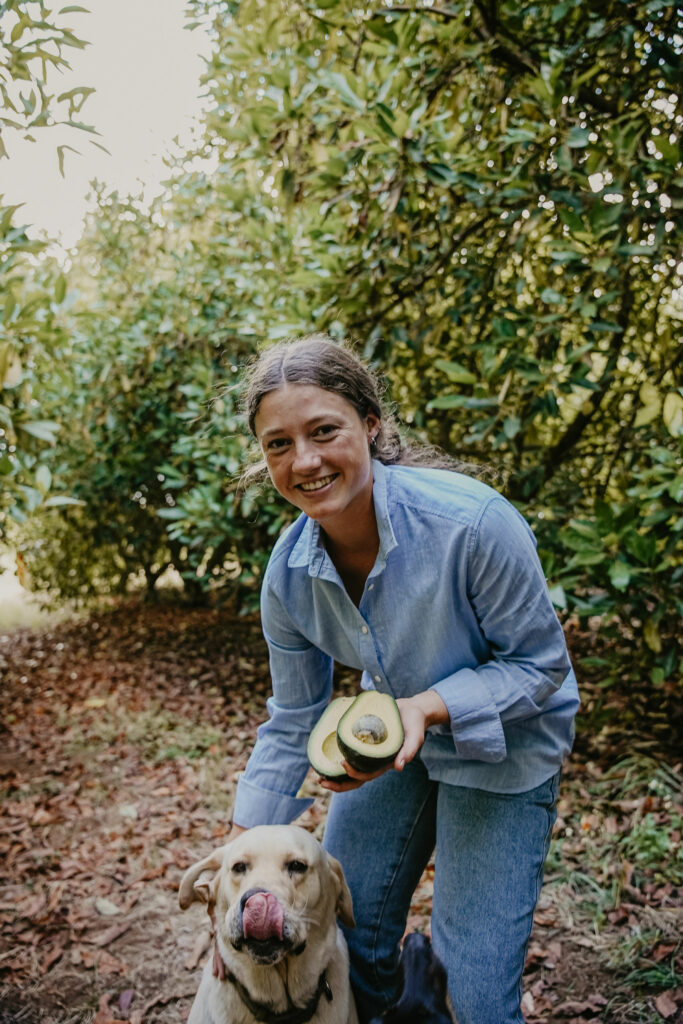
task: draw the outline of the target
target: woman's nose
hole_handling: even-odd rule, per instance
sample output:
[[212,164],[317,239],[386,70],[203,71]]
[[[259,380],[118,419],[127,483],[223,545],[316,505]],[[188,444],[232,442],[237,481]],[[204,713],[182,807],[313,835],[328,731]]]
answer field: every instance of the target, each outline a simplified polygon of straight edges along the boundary
[[296,444],[294,453],[294,457],[292,467],[296,472],[310,472],[318,467],[321,463],[321,457],[319,452],[314,444],[309,442],[301,442]]

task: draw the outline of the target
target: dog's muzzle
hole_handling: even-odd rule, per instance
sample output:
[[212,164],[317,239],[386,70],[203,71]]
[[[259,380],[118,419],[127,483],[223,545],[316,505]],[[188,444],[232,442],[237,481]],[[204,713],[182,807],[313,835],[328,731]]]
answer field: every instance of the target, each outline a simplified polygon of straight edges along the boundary
[[277,962],[292,949],[294,936],[291,932],[291,927],[286,920],[283,906],[274,894],[262,889],[250,889],[242,895],[231,941],[234,948],[240,950],[245,946],[254,961],[265,965]]
[[272,940],[283,941],[284,912],[279,900],[273,894],[263,890],[250,890],[242,896],[240,903],[242,918],[242,929],[245,940],[255,940],[259,941]]

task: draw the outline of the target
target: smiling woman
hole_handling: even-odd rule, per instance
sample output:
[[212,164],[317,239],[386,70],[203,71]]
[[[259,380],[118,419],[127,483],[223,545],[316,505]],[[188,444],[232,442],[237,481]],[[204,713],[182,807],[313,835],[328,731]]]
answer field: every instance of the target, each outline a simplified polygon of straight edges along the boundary
[[[519,1024],[522,969],[552,827],[560,767],[571,746],[578,695],[562,632],[550,601],[531,530],[514,508],[490,487],[458,471],[447,455],[406,443],[382,404],[380,387],[371,371],[347,348],[319,334],[265,350],[251,371],[245,409],[266,470],[278,492],[303,513],[277,541],[265,573],[261,597],[262,626],[269,645],[273,691],[269,711],[236,792],[231,840],[254,825],[291,822],[310,805],[297,795],[307,769],[307,741],[331,701],[333,661],[362,670],[361,689],[395,698],[404,739],[391,763],[363,773],[345,760],[320,782],[332,792],[324,846],[342,863],[353,896],[357,927],[347,934],[355,994],[362,1023],[386,1009],[394,990],[397,955],[413,892],[436,845],[432,930],[436,952],[446,966],[458,1024]],[[371,701],[366,726],[376,727]]]
[[264,455],[272,483],[283,497],[321,524],[327,538],[343,562],[342,551],[357,549],[353,541],[361,531],[367,542],[364,546],[368,573],[375,559],[379,542],[372,506],[373,481],[370,450],[376,442],[380,421],[371,411],[362,418],[346,399],[312,384],[285,384],[263,397],[255,418],[256,435]]

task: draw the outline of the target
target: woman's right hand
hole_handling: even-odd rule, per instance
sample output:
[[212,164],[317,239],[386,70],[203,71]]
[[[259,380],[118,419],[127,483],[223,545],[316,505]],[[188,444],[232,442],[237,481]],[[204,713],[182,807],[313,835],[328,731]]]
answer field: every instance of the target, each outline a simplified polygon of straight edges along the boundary
[[413,760],[423,745],[427,728],[432,725],[447,723],[449,719],[448,709],[440,696],[436,691],[429,689],[410,698],[401,698],[396,701],[404,731],[404,742],[393,763],[373,773],[363,774],[355,771],[346,761],[342,762],[349,779],[342,781],[319,780],[321,787],[334,792],[344,792],[355,789],[391,770],[402,771],[406,764]]

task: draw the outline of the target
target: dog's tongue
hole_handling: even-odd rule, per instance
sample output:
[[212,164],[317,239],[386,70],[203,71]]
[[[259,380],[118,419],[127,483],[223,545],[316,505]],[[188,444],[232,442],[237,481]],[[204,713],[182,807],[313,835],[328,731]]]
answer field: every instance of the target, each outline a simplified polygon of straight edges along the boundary
[[243,909],[243,929],[245,938],[250,938],[261,940],[273,938],[283,939],[283,910],[277,899],[271,893],[256,893],[247,900]]

